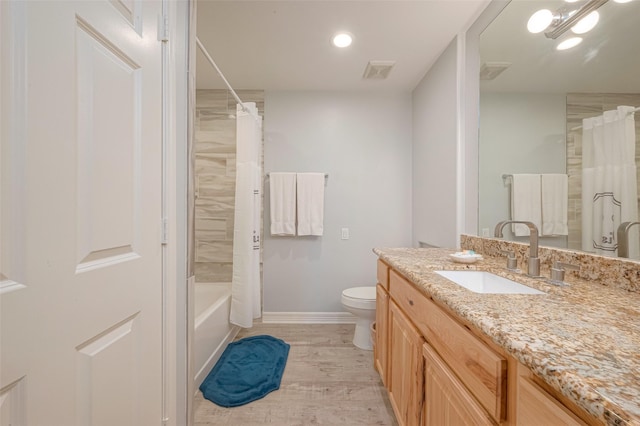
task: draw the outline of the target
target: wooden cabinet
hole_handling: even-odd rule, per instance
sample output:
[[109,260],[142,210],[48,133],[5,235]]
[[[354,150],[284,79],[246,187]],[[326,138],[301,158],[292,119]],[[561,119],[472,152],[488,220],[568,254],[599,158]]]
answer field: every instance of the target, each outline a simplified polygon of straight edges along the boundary
[[517,397],[517,426],[524,426],[554,425],[573,426],[582,426],[587,425],[559,401],[547,392],[532,379],[532,374],[522,365],[519,369]]
[[392,300],[400,306],[433,348],[444,358],[463,383],[480,403],[492,416],[496,422],[500,422],[506,418],[506,394],[507,362],[506,358],[496,353],[476,337],[467,329],[395,271],[390,272],[390,293]]
[[495,424],[482,407],[430,345],[426,343],[423,347],[423,352],[425,367],[424,399],[423,426],[490,426]]
[[450,310],[435,301],[397,272],[382,262],[378,262],[377,310],[376,319],[377,324],[375,364],[388,390],[391,403],[400,426],[443,426],[476,425],[524,426],[535,425],[594,425],[598,423],[572,402],[532,376],[531,372]]
[[420,426],[421,418],[423,398],[423,384],[424,376],[422,354],[422,347],[424,340],[410,321],[394,302],[390,300],[389,307],[389,339],[388,388],[390,401],[395,413],[399,426]]
[[387,367],[389,346],[388,341],[388,323],[389,301],[389,295],[382,285],[378,284],[376,287],[376,328],[374,350],[374,366],[381,378],[384,385],[388,387]]

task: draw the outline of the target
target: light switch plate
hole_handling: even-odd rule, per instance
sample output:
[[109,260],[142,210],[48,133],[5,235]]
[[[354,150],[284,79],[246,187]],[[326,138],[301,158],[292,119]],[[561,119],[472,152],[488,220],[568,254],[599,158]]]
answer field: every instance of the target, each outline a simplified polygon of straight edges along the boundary
[[349,238],[349,228],[341,228],[341,239],[344,240],[348,240]]

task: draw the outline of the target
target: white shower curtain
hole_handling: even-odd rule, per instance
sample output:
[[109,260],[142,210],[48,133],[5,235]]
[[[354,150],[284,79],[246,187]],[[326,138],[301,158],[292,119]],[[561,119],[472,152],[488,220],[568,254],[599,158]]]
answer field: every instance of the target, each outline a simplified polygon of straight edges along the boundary
[[[619,106],[616,110],[606,111],[603,115],[583,120],[582,213],[582,250],[608,256],[615,256],[617,252],[617,229],[621,222],[638,220],[637,178],[635,160],[635,129],[633,107]],[[634,234],[630,234],[630,256],[636,255],[638,250],[638,241],[637,230],[632,230]]]
[[250,328],[253,324],[253,319],[261,317],[260,282],[260,249],[261,245],[260,230],[262,173],[261,168],[262,118],[258,113],[255,103],[243,103],[251,113],[244,112],[238,104],[236,124],[237,131],[236,178],[233,255],[232,293],[231,305],[230,322],[244,328]]

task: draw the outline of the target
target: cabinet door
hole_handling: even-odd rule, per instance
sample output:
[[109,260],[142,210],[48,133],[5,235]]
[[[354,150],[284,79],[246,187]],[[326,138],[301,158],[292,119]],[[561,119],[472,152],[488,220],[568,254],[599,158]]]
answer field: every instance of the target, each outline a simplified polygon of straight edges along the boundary
[[423,426],[474,426],[495,425],[491,418],[455,375],[451,371],[430,345],[426,343],[423,346],[423,352],[425,369]]
[[387,291],[379,283],[376,288],[376,329],[374,351],[374,366],[380,375],[384,385],[388,387],[387,371],[388,373],[387,364],[389,347],[388,336],[388,322],[389,296]]
[[520,426],[557,425],[574,426],[582,426],[586,424],[582,421],[552,396],[525,376],[519,376],[518,381],[517,406],[517,425]]
[[390,346],[388,362],[388,385],[390,401],[396,415],[399,426],[420,426],[422,408],[424,381],[423,361],[421,353],[424,340],[410,321],[391,299],[389,305],[389,338]]

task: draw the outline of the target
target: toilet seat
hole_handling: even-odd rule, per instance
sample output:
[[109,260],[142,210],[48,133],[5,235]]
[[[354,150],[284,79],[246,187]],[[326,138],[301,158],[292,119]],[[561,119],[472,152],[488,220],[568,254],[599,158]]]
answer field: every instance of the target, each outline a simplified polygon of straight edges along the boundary
[[342,303],[347,306],[360,309],[376,309],[376,288],[372,286],[367,287],[356,287],[347,289],[342,292]]

